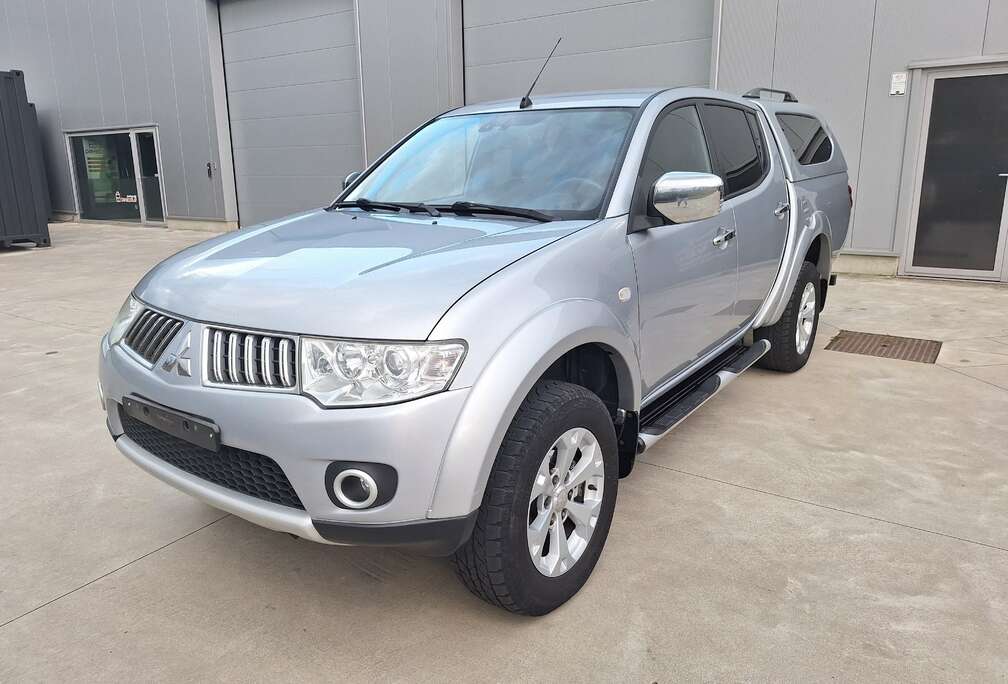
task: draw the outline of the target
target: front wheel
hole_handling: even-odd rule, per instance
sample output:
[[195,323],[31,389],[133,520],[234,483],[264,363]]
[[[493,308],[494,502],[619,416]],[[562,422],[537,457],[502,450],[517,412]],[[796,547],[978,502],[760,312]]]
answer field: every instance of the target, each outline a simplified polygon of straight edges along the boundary
[[775,324],[755,331],[755,339],[767,339],[771,345],[770,351],[757,362],[760,367],[785,372],[794,372],[802,368],[807,362],[811,354],[818,325],[821,282],[816,265],[806,261],[799,272],[791,297],[779,321]]
[[618,478],[617,438],[607,409],[598,397],[581,386],[553,380],[538,382],[523,402],[505,436],[489,479],[472,537],[455,553],[454,562],[458,576],[473,593],[490,603],[518,614],[545,615],[571,598],[588,579],[603,549],[615,507]]

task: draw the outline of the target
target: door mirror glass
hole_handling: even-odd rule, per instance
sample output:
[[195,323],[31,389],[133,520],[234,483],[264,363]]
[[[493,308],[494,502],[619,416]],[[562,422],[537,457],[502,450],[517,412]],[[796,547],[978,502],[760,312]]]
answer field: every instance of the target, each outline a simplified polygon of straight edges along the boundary
[[355,171],[348,174],[345,178],[343,182],[343,189],[347,188],[355,182],[360,176],[362,172],[360,171]]
[[652,186],[651,201],[653,206],[660,214],[673,223],[684,223],[713,217],[720,214],[724,187],[722,179],[715,174],[691,172],[668,172],[659,177]]

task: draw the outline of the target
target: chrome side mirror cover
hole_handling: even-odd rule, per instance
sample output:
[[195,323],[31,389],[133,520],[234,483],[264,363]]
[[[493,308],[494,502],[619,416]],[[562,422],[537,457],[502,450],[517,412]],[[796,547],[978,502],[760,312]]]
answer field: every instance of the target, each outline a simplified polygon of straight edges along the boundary
[[723,197],[723,181],[719,176],[710,173],[688,172],[668,172],[659,177],[654,183],[651,193],[651,204],[659,213],[673,223],[684,223],[713,217],[720,213]]
[[348,174],[345,178],[343,182],[343,189],[345,190],[357,180],[361,176],[362,172],[360,171],[355,171]]

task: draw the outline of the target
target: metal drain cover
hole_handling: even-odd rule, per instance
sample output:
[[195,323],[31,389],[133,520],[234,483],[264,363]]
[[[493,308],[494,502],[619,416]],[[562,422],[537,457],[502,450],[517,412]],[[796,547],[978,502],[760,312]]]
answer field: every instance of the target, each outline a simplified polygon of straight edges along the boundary
[[841,330],[824,348],[828,350],[924,363],[935,363],[942,345],[940,341],[875,334],[855,331]]

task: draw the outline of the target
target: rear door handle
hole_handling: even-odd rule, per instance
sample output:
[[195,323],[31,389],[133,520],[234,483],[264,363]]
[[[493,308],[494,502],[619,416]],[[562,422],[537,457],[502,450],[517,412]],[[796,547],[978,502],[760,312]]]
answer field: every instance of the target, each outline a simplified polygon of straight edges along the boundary
[[776,208],[773,213],[779,218],[783,218],[783,217],[789,210],[789,205],[785,202],[781,202]]

